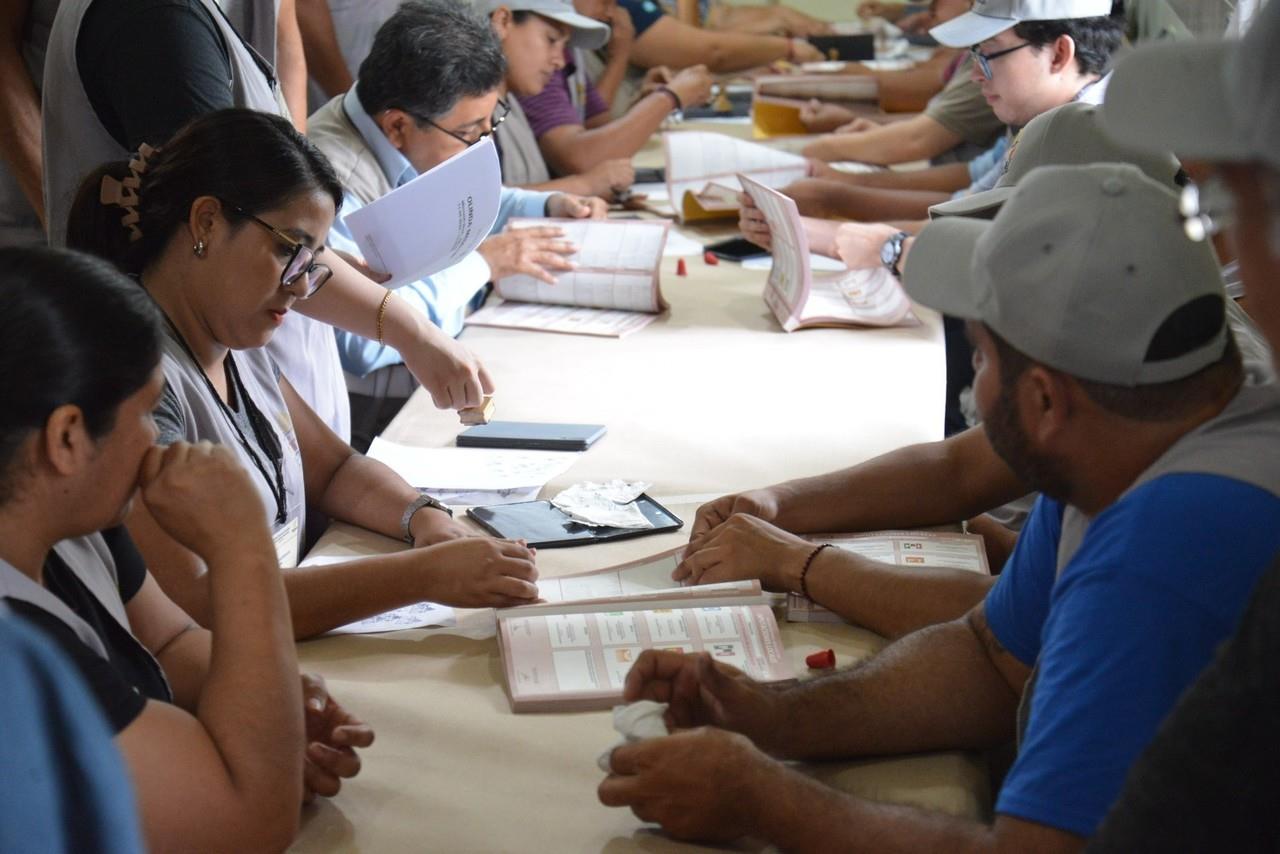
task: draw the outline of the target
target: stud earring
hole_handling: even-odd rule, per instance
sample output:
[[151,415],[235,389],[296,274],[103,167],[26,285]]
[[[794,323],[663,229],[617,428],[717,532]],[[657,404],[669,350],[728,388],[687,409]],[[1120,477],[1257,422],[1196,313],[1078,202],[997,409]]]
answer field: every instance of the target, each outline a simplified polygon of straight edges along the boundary
[[205,255],[206,245],[203,239],[199,239],[193,248],[193,253],[198,257],[202,257]]

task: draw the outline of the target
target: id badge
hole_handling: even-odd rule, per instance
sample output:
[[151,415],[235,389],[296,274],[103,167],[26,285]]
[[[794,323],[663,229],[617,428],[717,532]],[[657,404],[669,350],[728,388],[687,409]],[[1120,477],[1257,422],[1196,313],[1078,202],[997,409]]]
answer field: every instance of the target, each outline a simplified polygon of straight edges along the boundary
[[299,519],[295,517],[274,533],[273,538],[279,565],[281,569],[288,569],[293,568],[297,565],[299,544]]

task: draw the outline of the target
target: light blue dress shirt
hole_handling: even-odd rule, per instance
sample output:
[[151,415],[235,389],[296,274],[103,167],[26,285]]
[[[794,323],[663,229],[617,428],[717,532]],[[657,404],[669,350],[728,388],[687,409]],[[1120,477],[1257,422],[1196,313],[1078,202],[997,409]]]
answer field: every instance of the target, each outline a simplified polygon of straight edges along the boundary
[[[397,289],[397,295],[425,313],[433,323],[453,337],[462,331],[466,314],[483,302],[490,273],[488,265],[478,253],[472,252],[457,264],[426,278],[412,282]],[[388,140],[362,106],[353,87],[344,98],[343,105],[347,114],[370,149],[392,186],[397,188],[417,176],[418,172]],[[362,377],[377,369],[404,362],[394,348],[341,329],[335,329],[342,366],[347,372]],[[510,218],[544,217],[550,193],[503,187],[499,211],[491,234],[500,232]],[[359,256],[359,250],[344,217],[365,205],[348,192],[328,237],[328,246]]]

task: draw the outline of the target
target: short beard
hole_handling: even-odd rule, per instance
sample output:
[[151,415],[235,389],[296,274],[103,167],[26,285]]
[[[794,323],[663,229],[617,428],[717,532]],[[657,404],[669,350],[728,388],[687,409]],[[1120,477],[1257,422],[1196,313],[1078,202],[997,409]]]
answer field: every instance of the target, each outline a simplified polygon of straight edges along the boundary
[[1002,383],[995,406],[990,413],[984,413],[983,429],[994,450],[1024,484],[1034,490],[1066,503],[1070,503],[1073,491],[1070,480],[1057,460],[1038,454],[1031,449],[1029,441],[1021,426],[1018,405],[1011,392],[1011,388]]

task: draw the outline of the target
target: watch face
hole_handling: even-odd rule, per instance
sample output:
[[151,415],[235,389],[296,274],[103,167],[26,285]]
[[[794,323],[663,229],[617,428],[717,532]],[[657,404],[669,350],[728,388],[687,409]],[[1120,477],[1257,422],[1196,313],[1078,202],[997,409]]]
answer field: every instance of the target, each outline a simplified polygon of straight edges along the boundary
[[897,252],[895,245],[896,241],[894,237],[890,237],[882,246],[880,253],[880,259],[883,265],[890,268],[894,263]]

